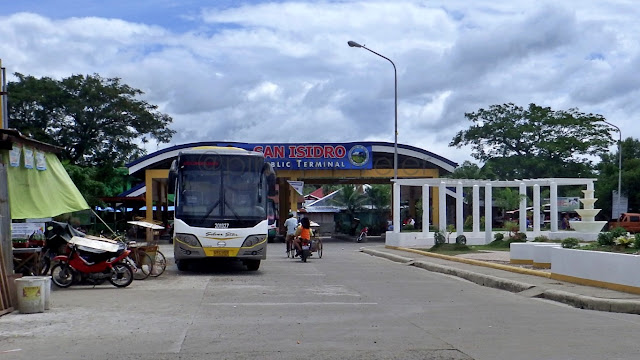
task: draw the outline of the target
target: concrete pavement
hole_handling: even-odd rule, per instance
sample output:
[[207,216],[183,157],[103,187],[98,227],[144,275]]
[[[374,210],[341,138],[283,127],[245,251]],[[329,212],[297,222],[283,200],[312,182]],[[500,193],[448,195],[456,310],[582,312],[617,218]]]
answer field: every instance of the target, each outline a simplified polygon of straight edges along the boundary
[[542,298],[567,304],[578,308],[602,311],[635,314],[640,314],[640,295],[601,288],[581,285],[550,279],[549,272],[526,269],[518,266],[508,265],[508,252],[491,252],[452,256],[429,253],[413,249],[390,247],[384,245],[372,244],[361,248],[362,252],[371,255],[381,257],[407,265],[462,278],[480,285],[509,291],[527,297]]

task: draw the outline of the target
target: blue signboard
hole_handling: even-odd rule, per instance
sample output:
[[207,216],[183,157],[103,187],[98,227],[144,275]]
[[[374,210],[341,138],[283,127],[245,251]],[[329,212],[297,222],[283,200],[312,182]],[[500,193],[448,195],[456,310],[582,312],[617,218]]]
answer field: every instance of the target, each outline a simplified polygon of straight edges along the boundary
[[372,153],[370,145],[363,145],[355,143],[339,144],[288,144],[233,144],[236,146],[263,153],[267,161],[269,161],[275,169],[294,170],[357,169],[372,169]]

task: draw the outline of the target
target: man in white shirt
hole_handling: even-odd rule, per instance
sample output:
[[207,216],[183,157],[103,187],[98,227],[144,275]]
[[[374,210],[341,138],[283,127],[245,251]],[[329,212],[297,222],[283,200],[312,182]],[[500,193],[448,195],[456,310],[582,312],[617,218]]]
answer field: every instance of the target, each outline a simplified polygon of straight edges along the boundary
[[293,250],[293,241],[295,236],[295,232],[298,225],[298,222],[293,213],[289,212],[289,218],[285,221],[284,225],[287,229],[286,236],[287,254],[289,254],[291,250],[292,252]]

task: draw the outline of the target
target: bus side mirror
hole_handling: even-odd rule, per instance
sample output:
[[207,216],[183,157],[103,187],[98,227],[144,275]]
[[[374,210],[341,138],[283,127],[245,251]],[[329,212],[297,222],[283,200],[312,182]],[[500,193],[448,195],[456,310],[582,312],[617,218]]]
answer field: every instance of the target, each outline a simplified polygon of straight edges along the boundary
[[266,176],[267,186],[267,196],[273,196],[277,195],[275,184],[276,184],[276,176],[275,172],[272,167],[270,163],[265,163],[263,167],[263,172]]
[[276,183],[276,177],[274,173],[267,175],[268,196],[276,196],[277,194],[275,185]]
[[169,194],[173,194],[175,193],[175,189],[177,177],[177,162],[178,161],[174,160],[173,161],[170,168],[168,176],[168,192]]

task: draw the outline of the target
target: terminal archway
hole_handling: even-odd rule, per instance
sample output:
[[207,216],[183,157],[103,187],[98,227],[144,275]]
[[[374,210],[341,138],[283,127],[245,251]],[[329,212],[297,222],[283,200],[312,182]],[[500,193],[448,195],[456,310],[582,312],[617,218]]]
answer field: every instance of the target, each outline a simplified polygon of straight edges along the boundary
[[[251,143],[229,142],[199,142],[173,146],[145,156],[127,165],[129,174],[140,179],[141,184],[120,195],[128,197],[144,196],[146,205],[146,217],[149,221],[166,219],[169,205],[167,186],[168,168],[181,150],[201,146],[229,146],[263,152],[276,171],[280,191],[278,199],[280,219],[286,218],[289,210],[297,211],[297,192],[289,185],[287,181],[302,181],[309,184],[391,184],[394,176],[393,160],[395,148],[393,143],[381,142],[315,143]],[[398,178],[437,178],[450,173],[457,167],[456,163],[432,152],[408,145],[398,144]],[[438,198],[437,189],[433,189],[431,202],[433,220],[438,219]],[[420,189],[416,189],[418,193],[408,195],[409,210],[415,217],[415,205]]]

